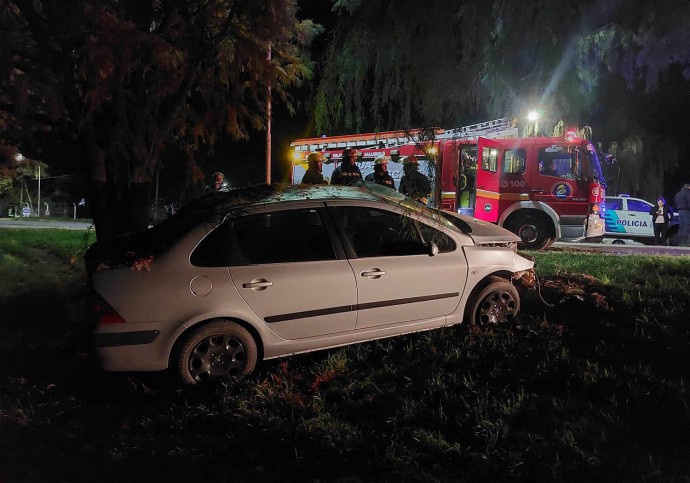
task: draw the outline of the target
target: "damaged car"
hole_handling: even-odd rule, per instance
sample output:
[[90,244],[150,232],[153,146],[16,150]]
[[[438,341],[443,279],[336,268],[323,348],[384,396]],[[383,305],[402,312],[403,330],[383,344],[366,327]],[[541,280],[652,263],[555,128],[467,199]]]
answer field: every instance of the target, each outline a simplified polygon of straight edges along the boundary
[[407,199],[366,187],[272,185],[207,194],[148,231],[93,245],[86,255],[95,321],[95,346],[105,371],[147,371],[174,370],[185,384],[197,384],[252,373],[258,361],[460,324],[490,324],[511,321],[521,308],[517,280],[528,280],[533,274],[533,262],[517,253],[518,237],[505,229],[468,217],[427,208]]

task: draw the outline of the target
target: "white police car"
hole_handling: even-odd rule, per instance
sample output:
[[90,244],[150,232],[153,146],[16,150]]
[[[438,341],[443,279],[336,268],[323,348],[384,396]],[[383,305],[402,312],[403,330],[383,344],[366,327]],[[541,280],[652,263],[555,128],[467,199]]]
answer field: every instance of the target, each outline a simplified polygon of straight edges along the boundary
[[[605,221],[605,238],[611,238],[613,244],[624,244],[626,239],[648,244],[654,243],[653,221],[650,211],[654,205],[650,202],[641,199],[628,197],[629,195],[622,194],[617,196],[606,196],[604,217]],[[675,212],[670,224],[668,234],[670,245],[677,245],[678,216]]]

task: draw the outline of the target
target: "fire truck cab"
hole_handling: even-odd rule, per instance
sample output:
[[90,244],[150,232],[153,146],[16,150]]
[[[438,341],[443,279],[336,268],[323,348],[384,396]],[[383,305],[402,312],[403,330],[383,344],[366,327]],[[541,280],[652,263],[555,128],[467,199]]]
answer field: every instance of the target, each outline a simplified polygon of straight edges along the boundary
[[488,139],[480,137],[475,144],[464,141],[441,141],[441,154],[443,169],[442,186],[456,188],[442,192],[442,208],[460,212],[504,227],[520,236],[522,248],[541,249],[561,238],[601,241],[604,231],[601,209],[605,194],[600,164],[594,146],[585,139],[574,137],[559,138],[541,137],[502,139]]

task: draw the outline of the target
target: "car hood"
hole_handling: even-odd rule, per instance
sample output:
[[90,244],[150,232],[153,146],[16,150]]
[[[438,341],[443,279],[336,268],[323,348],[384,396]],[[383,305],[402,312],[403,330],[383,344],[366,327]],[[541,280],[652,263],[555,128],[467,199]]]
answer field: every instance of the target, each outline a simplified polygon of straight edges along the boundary
[[442,211],[445,218],[466,234],[472,238],[476,245],[501,244],[519,242],[520,238],[515,234],[499,226],[474,218],[454,212]]

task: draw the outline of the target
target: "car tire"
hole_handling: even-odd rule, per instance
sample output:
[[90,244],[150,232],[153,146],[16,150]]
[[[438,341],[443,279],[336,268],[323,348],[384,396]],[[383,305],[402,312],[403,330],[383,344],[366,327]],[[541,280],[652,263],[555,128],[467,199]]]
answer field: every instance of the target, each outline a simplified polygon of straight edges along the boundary
[[470,326],[481,325],[499,324],[511,322],[520,310],[520,299],[519,294],[514,285],[504,278],[493,276],[488,278],[485,284],[479,289],[475,291],[468,304],[469,309],[466,313],[466,319]]
[[177,369],[183,383],[192,385],[207,383],[250,374],[256,366],[258,352],[256,342],[249,332],[239,324],[228,320],[218,320],[204,325],[188,335],[180,348],[177,360]]
[[625,241],[620,239],[616,239],[612,241],[612,244],[617,245],[621,245],[625,244]]

